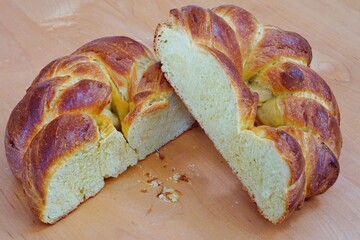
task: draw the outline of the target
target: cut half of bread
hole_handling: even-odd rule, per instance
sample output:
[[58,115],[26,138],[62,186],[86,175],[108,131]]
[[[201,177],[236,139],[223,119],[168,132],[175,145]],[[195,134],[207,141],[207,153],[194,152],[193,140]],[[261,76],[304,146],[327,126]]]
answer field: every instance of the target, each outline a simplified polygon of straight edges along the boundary
[[140,43],[126,37],[107,37],[88,43],[72,54],[53,61],[43,69],[28,90],[25,96],[14,109],[8,121],[5,140],[5,148],[10,167],[15,176],[20,179],[32,210],[39,219],[46,223],[53,223],[64,217],[81,203],[101,190],[104,185],[104,178],[115,177],[191,127],[194,121],[191,115],[166,80],[160,68],[161,65],[150,51]]
[[[257,106],[251,105],[253,109],[241,106],[238,102],[256,102],[256,96],[250,95],[249,100],[239,96],[239,92],[233,87],[232,82],[242,82],[232,63],[223,59],[216,54],[214,50],[199,47],[192,43],[190,38],[180,30],[164,24],[158,28],[155,41],[156,52],[160,57],[162,64],[162,68],[167,78],[193,115],[204,129],[206,133],[212,140],[217,148],[228,162],[263,215],[271,221],[275,223],[279,222],[293,210],[301,206],[303,198],[302,194],[304,182],[303,172],[304,168],[300,147],[292,138],[285,133],[269,127],[247,130],[254,121],[251,111]],[[247,86],[239,84],[245,92]]]
[[[154,48],[162,64],[162,69],[166,77],[182,100],[236,174],[263,216],[275,224],[281,222],[295,210],[301,208],[305,197],[311,197],[324,192],[333,185],[339,173],[339,165],[337,161],[341,147],[338,107],[330,89],[322,79],[307,66],[311,60],[311,48],[305,39],[299,35],[271,26],[265,26],[258,23],[254,16],[239,7],[229,5],[219,7],[212,10],[194,6],[187,6],[170,11],[170,18],[164,23],[158,25],[155,35]],[[317,147],[309,147],[307,140],[311,140]],[[301,134],[297,131],[309,133]]]

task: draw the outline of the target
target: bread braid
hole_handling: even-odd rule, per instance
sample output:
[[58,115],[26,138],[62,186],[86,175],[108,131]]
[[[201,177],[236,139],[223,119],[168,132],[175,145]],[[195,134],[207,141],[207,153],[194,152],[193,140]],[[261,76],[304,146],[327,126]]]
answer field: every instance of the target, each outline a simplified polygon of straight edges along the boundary
[[[280,222],[294,210],[300,208],[305,198],[309,198],[324,192],[335,183],[339,172],[338,160],[342,144],[340,129],[340,114],[334,95],[324,80],[309,67],[312,57],[312,52],[309,43],[297,33],[289,32],[274,26],[261,25],[252,14],[241,8],[231,5],[224,5],[211,10],[195,6],[187,6],[170,11],[170,18],[164,23],[159,25],[155,34],[154,48],[163,65],[162,69],[169,81],[243,183],[245,189],[256,203],[264,216],[275,223]],[[268,191],[275,195],[275,190],[269,189],[260,190],[257,181],[262,181],[267,164],[253,163],[248,159],[266,163],[265,150],[261,149],[263,156],[259,157],[245,145],[255,148],[257,141],[271,149],[289,170],[289,177],[285,187],[281,187],[284,195],[276,193],[284,204],[283,210],[274,214],[278,202],[269,200]],[[235,96],[235,102],[228,100],[223,103],[228,110],[235,104],[234,113],[227,111],[220,118],[207,106],[217,106],[215,95],[222,96],[222,92],[226,96]],[[191,72],[198,61],[194,58],[213,63],[214,67],[206,71],[216,71],[218,79],[212,79],[214,74],[210,75],[205,71]],[[201,98],[184,88],[185,81],[192,82],[198,86],[202,86],[208,90],[197,89],[197,94],[201,93]],[[237,132],[230,127],[223,127],[223,132],[213,127],[217,125],[233,125]],[[248,176],[246,168],[256,172],[258,167],[263,173],[252,174]],[[239,118],[234,121],[229,114],[234,114]],[[216,111],[223,111],[219,105]],[[212,102],[202,102],[202,98]],[[183,57],[180,51],[187,52]],[[276,175],[267,173],[270,178]],[[206,88],[211,85],[214,90]]]

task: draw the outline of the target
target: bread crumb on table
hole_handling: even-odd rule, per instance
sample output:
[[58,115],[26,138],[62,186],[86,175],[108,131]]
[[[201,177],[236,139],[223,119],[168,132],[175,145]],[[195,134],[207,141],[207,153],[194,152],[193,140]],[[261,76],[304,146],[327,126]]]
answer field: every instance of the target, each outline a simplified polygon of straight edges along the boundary
[[190,178],[185,175],[186,174],[181,174],[177,172],[170,178],[174,181],[177,182],[181,181],[188,182],[189,182]]
[[189,166],[190,170],[194,172],[195,170],[195,164],[194,163],[190,163]]
[[153,178],[147,180],[147,182],[150,186],[155,187],[157,187],[161,185],[161,181],[160,180],[159,181],[157,177],[153,177]]
[[174,175],[170,178],[176,182],[178,182],[181,175],[179,175],[181,174],[177,172],[175,173],[174,174]]
[[157,196],[157,197],[162,200],[166,202],[168,202],[173,203],[178,202],[179,197],[181,196],[181,192],[175,189],[170,188],[166,188],[165,185],[161,190],[160,194],[159,192]]

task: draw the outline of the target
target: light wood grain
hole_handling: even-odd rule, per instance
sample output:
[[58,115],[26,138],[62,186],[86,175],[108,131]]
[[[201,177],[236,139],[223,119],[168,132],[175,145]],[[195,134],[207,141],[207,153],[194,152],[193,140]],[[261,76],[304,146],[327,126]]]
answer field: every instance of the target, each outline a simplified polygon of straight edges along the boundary
[[[325,194],[305,203],[304,207],[281,225],[275,226],[264,220],[242,190],[238,181],[210,141],[199,127],[195,127],[160,150],[165,159],[161,160],[155,155],[151,155],[137,166],[130,169],[117,179],[106,180],[106,187],[95,197],[89,200],[66,218],[52,226],[43,224],[33,217],[26,203],[20,183],[12,175],[7,164],[3,146],[0,150],[0,239],[232,239],[360,239],[360,162],[358,158],[360,154],[360,104],[360,2],[356,0],[332,1],[272,1],[262,0],[258,1],[231,1],[252,12],[263,23],[276,25],[288,30],[298,32],[312,44],[314,56],[312,67],[325,78],[337,97],[341,112],[341,126],[344,142],[341,158],[341,174],[335,185]],[[195,4],[210,8],[229,1],[145,1],[91,1],[87,0],[11,1],[2,0],[0,7],[0,135],[3,143],[4,130],[10,113],[40,69],[53,59],[68,54],[83,44],[95,38],[112,35],[126,35],[142,42],[151,47],[155,26],[168,17],[168,11],[172,8],[190,4]],[[176,188],[183,193],[176,205],[156,199],[157,189],[146,185],[147,172],[159,177],[166,186]],[[186,173],[191,179],[190,183],[176,183],[168,178],[173,175],[173,167],[175,172]],[[147,189],[148,193],[142,193],[140,189]]]

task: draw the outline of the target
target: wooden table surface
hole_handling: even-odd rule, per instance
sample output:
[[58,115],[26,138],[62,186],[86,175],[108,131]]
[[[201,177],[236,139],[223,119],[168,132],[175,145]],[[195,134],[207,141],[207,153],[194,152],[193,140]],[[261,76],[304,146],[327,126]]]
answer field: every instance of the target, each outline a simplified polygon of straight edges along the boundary
[[[136,166],[128,170],[118,178],[107,180],[105,188],[95,197],[89,200],[64,219],[52,226],[40,223],[31,213],[26,201],[20,184],[10,172],[5,156],[4,147],[0,147],[0,239],[233,239],[360,239],[360,132],[360,0],[314,1],[310,0],[286,1],[247,1],[231,1],[250,11],[263,23],[276,25],[288,30],[298,32],[309,41],[313,49],[312,67],[327,81],[336,96],[341,112],[341,126],[344,143],[340,160],[341,172],[336,184],[325,194],[306,202],[302,210],[294,213],[285,223],[275,226],[263,219],[240,187],[239,182],[200,128],[195,127],[161,149],[164,160],[153,154]],[[228,1],[172,1],[168,0],[156,1],[137,0],[130,1],[52,0],[46,1],[2,0],[0,7],[0,134],[2,143],[7,120],[11,111],[24,94],[26,89],[42,67],[55,58],[68,54],[90,40],[108,35],[126,35],[138,40],[151,47],[156,24],[166,19],[170,9],[189,4],[194,4],[211,8]],[[164,202],[156,197],[158,188],[146,185],[146,172],[158,177],[165,186],[176,188],[183,193],[177,204]],[[192,179],[189,183],[181,182],[177,183],[170,179],[174,172],[185,173]],[[141,189],[148,189],[144,194]]]

